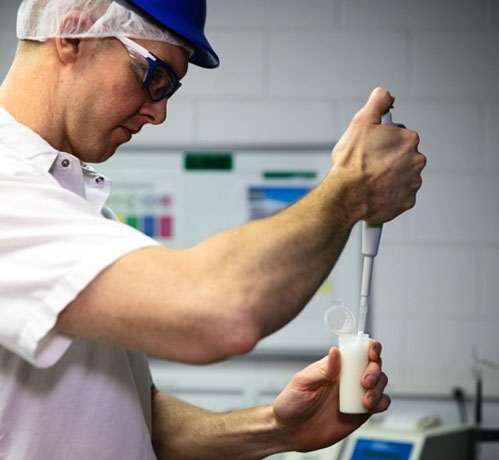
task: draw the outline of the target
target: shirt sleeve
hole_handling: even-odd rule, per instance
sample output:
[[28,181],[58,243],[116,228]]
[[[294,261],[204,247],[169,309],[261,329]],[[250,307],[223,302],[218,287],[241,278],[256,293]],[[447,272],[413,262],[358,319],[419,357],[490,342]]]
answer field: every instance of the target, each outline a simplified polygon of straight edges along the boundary
[[71,337],[53,331],[58,314],[105,268],[129,252],[148,246],[159,245],[156,241],[122,223],[106,219],[94,210],[85,199],[61,187],[50,174],[27,168],[20,170],[15,166],[3,161],[0,178],[0,345],[19,355],[37,367],[47,367],[52,365],[61,357],[72,342]]

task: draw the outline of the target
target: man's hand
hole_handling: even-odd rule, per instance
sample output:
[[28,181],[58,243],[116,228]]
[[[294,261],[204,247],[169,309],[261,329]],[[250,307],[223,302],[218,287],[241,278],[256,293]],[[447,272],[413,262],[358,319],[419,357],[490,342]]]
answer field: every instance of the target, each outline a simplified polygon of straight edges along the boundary
[[386,222],[414,206],[416,201],[416,193],[421,186],[421,172],[426,163],[426,158],[418,151],[419,137],[415,131],[381,124],[381,117],[392,106],[394,99],[389,92],[381,88],[375,88],[364,107],[354,116],[349,126],[333,150],[333,173],[345,178],[351,185],[348,202],[352,206],[361,209],[361,219],[374,223]]
[[339,375],[341,363],[340,351],[336,348],[331,348],[328,356],[312,364],[296,374],[290,382],[273,403],[273,411],[277,426],[282,431],[283,439],[290,443],[289,450],[304,451],[316,450],[334,444],[358,428],[368,419],[371,414],[384,411],[390,406],[390,398],[383,393],[388,381],[386,376],[381,369],[381,344],[376,341],[371,341],[369,349],[369,363],[363,375],[361,384],[367,390],[364,396],[363,404],[371,413],[359,415],[343,414],[339,412]]

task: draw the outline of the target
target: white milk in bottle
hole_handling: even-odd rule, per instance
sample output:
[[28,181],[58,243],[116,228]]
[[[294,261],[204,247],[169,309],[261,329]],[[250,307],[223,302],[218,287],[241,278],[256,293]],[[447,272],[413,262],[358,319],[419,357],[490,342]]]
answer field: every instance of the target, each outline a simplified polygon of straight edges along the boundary
[[361,385],[361,378],[368,364],[369,334],[345,334],[338,337],[341,356],[341,368],[339,386],[339,400],[340,412],[352,414],[367,413],[368,411],[362,404],[363,397],[366,391]]

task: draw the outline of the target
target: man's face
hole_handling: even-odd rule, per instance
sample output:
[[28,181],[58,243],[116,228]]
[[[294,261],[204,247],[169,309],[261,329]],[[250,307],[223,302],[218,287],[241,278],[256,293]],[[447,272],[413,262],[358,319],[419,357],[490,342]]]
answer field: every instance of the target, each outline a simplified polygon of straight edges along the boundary
[[[139,77],[133,70],[127,49],[117,39],[108,39],[104,41],[95,40],[85,45],[83,52],[87,54],[75,64],[66,93],[67,101],[65,112],[65,129],[63,150],[70,152],[85,162],[101,162],[107,160],[119,146],[127,142],[147,123],[160,124],[166,119],[166,108],[167,98],[154,103],[150,98]],[[138,43],[171,66],[180,80],[186,75],[188,63],[188,54],[184,49],[162,42],[134,40]]]

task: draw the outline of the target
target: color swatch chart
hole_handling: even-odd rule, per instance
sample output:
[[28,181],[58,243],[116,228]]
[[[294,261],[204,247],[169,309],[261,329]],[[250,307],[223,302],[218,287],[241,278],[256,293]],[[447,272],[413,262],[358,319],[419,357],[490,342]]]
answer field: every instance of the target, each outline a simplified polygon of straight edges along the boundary
[[121,182],[113,183],[112,192],[107,204],[114,210],[120,221],[129,225],[139,230],[152,238],[165,239],[170,239],[174,237],[175,231],[174,207],[175,203],[173,192],[162,189],[153,183]]

